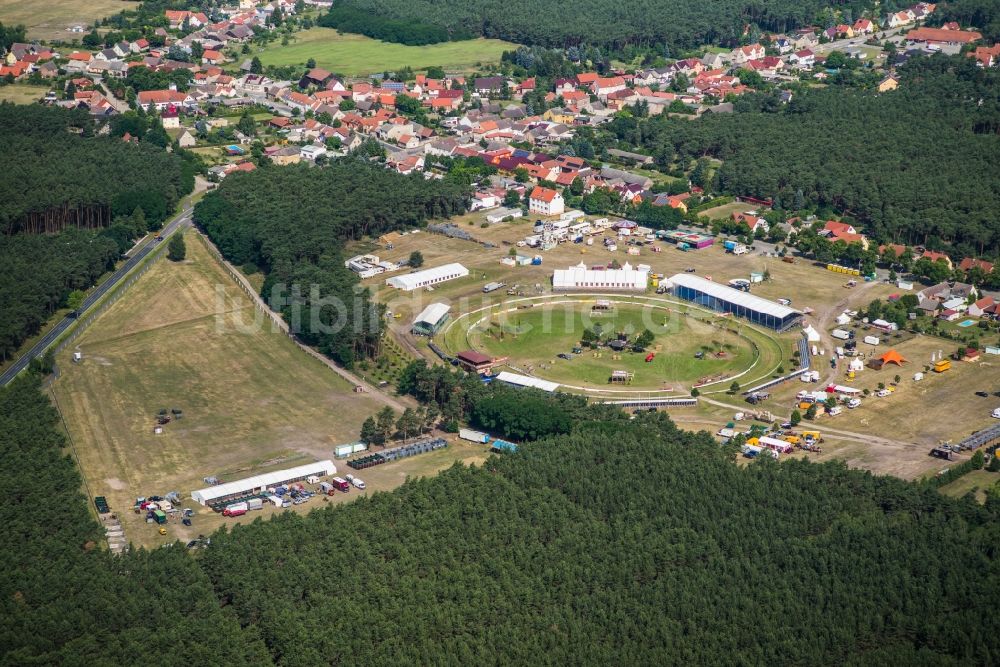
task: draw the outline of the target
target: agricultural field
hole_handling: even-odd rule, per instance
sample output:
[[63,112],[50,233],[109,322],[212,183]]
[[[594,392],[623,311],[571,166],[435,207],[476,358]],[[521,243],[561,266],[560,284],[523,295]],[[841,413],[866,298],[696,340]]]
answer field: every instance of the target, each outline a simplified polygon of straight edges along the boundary
[[362,35],[342,33],[330,28],[316,27],[295,34],[294,42],[286,46],[271,45],[258,54],[263,64],[281,66],[303,64],[311,58],[322,68],[347,76],[356,76],[395,70],[406,66],[419,70],[432,66],[440,66],[451,72],[471,71],[481,64],[498,62],[502,52],[516,48],[516,44],[494,39],[478,39],[421,46],[410,46],[379,41]]
[[31,104],[37,102],[44,97],[50,89],[46,86],[37,86],[25,84],[12,84],[0,87],[0,102],[8,102],[16,104]]
[[[187,260],[177,264],[161,259],[75,342],[84,360],[73,364],[69,348],[57,359],[61,373],[51,389],[60,408],[90,495],[105,495],[117,509],[130,506],[135,497],[176,490],[184,494],[202,486],[202,478],[211,475],[230,480],[267,469],[282,468],[321,458],[331,458],[334,444],[356,440],[361,421],[383,405],[370,394],[354,394],[353,387],[319,361],[300,351],[285,335],[266,326],[237,329],[235,321],[252,322],[255,310],[193,232],[187,233]],[[184,416],[165,425],[162,435],[152,433],[159,410],[179,408]],[[138,542],[147,531],[143,524],[126,525],[126,534]]]
[[91,26],[95,20],[135,7],[139,3],[126,0],[74,0],[70,2],[45,2],[38,0],[0,0],[0,22],[9,25],[22,24],[26,26],[28,39],[60,40],[67,41],[81,38],[84,34],[67,32],[67,28],[74,25]]

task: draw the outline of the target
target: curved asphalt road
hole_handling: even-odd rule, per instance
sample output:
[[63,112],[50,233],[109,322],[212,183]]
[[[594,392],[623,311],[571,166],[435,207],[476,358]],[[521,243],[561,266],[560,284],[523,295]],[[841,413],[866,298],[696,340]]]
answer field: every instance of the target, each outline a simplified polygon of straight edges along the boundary
[[[127,260],[102,284],[86,297],[78,312],[80,317],[85,316],[88,309],[116,287],[125,277],[134,268],[155,248],[166,241],[169,236],[179,229],[190,223],[192,207],[188,205],[182,212],[163,227],[158,234],[165,239],[159,242],[153,241],[149,242]],[[54,327],[29,350],[10,366],[0,377],[0,386],[6,386],[20,373],[27,368],[31,360],[42,355],[77,319],[67,316]]]

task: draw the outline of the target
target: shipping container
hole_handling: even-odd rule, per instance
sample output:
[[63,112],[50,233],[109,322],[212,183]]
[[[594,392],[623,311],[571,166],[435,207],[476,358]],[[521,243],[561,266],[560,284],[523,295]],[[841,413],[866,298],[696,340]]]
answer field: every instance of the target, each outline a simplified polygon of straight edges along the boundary
[[263,500],[260,498],[252,498],[247,501],[247,510],[259,510],[263,508]]
[[157,524],[165,524],[167,521],[167,517],[166,513],[158,509],[153,511],[154,518]]
[[850,332],[846,330],[840,329],[834,329],[830,334],[835,338],[841,340],[846,340],[850,339]]
[[879,345],[880,341],[879,337],[869,335],[864,337],[863,342],[874,346]]

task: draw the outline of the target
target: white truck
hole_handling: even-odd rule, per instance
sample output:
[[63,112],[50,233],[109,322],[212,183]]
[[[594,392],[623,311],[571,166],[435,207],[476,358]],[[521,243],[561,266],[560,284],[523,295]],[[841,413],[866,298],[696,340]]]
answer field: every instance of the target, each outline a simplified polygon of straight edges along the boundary
[[851,336],[849,331],[841,329],[835,329],[831,332],[831,336],[837,339],[842,340],[849,340]]

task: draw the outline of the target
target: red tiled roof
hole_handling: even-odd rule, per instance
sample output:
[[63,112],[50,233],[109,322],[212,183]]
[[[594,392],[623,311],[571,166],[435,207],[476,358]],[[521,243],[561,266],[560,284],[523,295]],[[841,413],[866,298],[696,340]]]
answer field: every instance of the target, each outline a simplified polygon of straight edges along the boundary
[[540,186],[536,186],[531,192],[530,199],[551,203],[558,194],[558,192],[552,189]]

